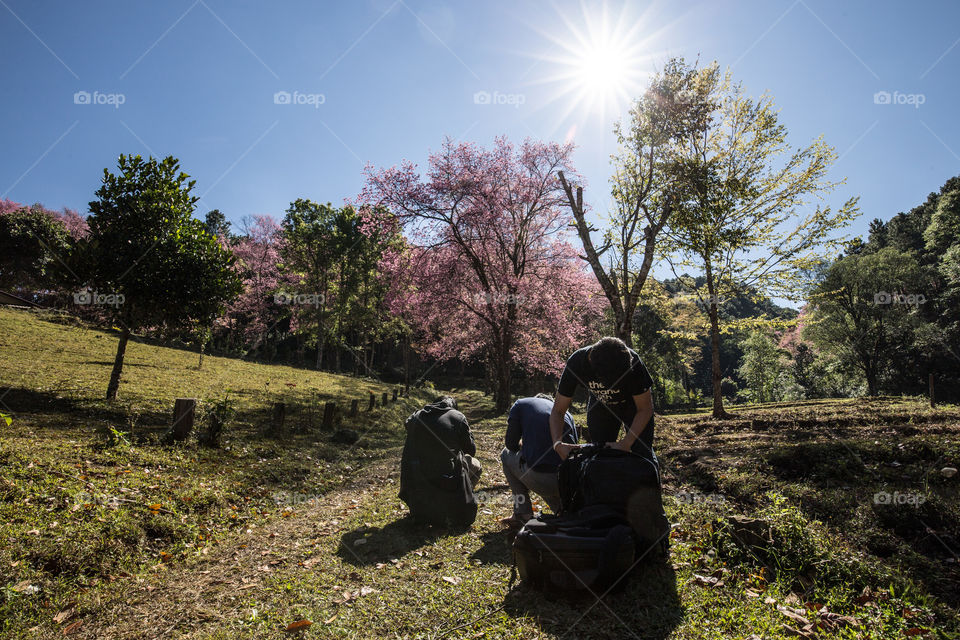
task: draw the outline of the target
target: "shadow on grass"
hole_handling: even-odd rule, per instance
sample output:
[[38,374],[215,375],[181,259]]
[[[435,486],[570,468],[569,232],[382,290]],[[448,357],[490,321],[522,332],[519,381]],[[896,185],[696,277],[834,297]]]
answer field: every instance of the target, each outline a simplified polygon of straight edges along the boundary
[[355,566],[371,565],[399,558],[412,551],[432,543],[440,537],[460,535],[469,529],[465,528],[448,528],[418,523],[408,516],[379,528],[362,526],[344,534],[338,547],[337,554],[343,561]]
[[543,631],[560,637],[581,638],[639,638],[660,640],[668,637],[684,618],[684,611],[677,591],[676,576],[669,562],[661,560],[640,562],[627,578],[624,586],[604,594],[557,595],[534,590],[521,584],[510,590],[504,598],[504,612],[515,617],[532,617],[538,621]]

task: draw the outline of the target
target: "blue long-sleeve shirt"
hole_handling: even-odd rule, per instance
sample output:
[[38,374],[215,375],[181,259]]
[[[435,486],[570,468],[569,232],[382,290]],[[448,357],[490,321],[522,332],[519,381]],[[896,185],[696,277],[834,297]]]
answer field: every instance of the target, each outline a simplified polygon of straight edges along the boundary
[[[549,427],[549,419],[553,406],[553,400],[534,397],[528,397],[517,400],[510,410],[505,438],[505,447],[512,451],[520,450],[522,458],[529,467],[535,468],[539,467],[545,470],[559,466],[561,460],[554,450]],[[564,417],[564,428],[563,441],[576,445],[578,438],[575,422],[568,411]]]

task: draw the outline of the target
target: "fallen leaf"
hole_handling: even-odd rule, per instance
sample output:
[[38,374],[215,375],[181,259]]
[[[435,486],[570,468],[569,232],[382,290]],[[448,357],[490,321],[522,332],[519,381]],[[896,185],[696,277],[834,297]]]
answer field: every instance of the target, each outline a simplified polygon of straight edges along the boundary
[[455,576],[443,576],[442,579],[443,580],[450,583],[455,585],[459,584],[463,580],[459,577]]
[[335,614],[331,616],[331,617],[324,621],[324,624],[330,624],[336,619],[337,615]]
[[310,620],[303,619],[298,621],[291,623],[286,627],[286,632],[294,632],[303,630],[307,628],[313,624]]
[[64,628],[62,632],[64,636],[70,635],[78,631],[81,626],[82,626],[83,622],[82,620],[77,620]]
[[809,619],[804,616],[802,610],[788,608],[788,607],[778,605],[777,610],[790,619],[802,625],[806,625],[810,624]]
[[70,618],[75,614],[75,608],[69,608],[61,611],[53,616],[53,621],[57,624],[61,624],[66,621]]

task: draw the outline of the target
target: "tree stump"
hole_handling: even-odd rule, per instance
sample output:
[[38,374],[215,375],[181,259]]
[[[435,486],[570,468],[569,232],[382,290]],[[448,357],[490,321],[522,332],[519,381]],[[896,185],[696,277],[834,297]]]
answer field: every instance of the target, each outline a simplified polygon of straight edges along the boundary
[[337,406],[335,402],[327,402],[325,406],[322,425],[321,428],[326,431],[332,430],[333,426],[336,409]]
[[386,406],[388,402],[388,392],[384,391],[382,394],[382,406]]
[[392,394],[392,401],[395,402],[397,401],[398,395],[398,389],[396,388],[394,388]]
[[359,400],[354,398],[351,402],[349,417],[357,417],[359,410]]
[[174,419],[170,434],[171,439],[175,441],[182,441],[188,438],[193,428],[195,419],[196,399],[190,398],[175,398]]

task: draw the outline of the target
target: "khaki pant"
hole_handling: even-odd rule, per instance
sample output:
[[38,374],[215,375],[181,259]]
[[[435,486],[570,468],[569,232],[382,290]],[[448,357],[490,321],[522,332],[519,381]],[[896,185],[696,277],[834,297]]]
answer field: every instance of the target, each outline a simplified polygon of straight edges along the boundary
[[557,473],[538,472],[528,468],[521,458],[519,451],[513,452],[505,448],[501,453],[501,460],[505,477],[513,493],[514,501],[514,515],[523,519],[527,519],[532,516],[533,510],[529,492],[534,491],[543,499],[554,513],[559,513],[561,506]]

